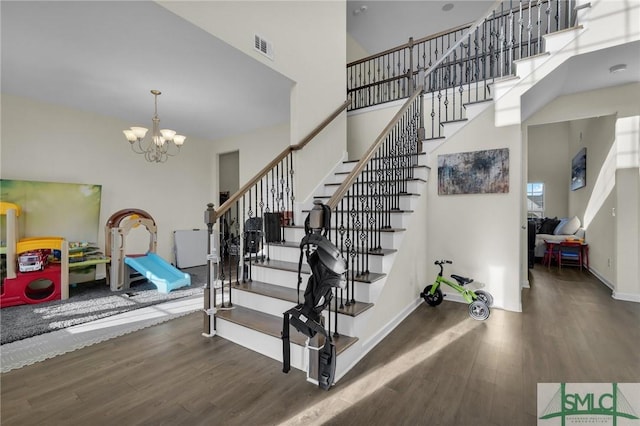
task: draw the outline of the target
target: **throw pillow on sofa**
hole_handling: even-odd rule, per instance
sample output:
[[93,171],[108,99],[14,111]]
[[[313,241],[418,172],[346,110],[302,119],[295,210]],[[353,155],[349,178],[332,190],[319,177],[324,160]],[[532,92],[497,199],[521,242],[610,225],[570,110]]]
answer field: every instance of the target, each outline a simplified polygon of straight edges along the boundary
[[556,228],[554,232],[555,235],[572,235],[577,232],[581,225],[580,221],[577,216],[575,216],[569,219],[562,219],[560,223]]
[[547,218],[545,219],[544,219],[538,231],[539,234],[553,234],[555,229],[561,221],[555,218],[551,219],[552,218]]

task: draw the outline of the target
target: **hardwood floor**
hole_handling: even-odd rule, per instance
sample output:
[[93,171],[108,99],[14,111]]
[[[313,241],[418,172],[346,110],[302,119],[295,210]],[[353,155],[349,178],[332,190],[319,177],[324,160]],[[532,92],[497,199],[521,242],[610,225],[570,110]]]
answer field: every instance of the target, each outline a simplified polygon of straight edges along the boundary
[[613,300],[609,289],[588,274],[577,270],[549,271],[537,265],[530,276],[531,288],[523,290],[523,313],[513,313],[494,309],[486,323],[469,319],[466,305],[447,301],[434,309],[422,303],[400,326],[327,393],[306,382],[303,372],[281,373],[281,364],[220,338],[201,337],[202,313],[197,313],[1,375],[1,425],[262,425],[285,424],[383,425],[536,425],[536,387],[539,382],[640,382],[640,304]]

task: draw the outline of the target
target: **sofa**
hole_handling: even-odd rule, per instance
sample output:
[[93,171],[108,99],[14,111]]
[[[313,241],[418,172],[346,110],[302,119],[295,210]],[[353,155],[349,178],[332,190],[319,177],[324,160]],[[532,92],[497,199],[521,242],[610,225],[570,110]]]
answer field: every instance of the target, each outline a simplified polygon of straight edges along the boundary
[[546,249],[545,241],[560,242],[567,240],[584,240],[585,236],[585,229],[581,226],[581,222],[577,216],[559,219],[555,218],[546,218],[536,221],[536,228],[534,254],[536,258],[543,257]]

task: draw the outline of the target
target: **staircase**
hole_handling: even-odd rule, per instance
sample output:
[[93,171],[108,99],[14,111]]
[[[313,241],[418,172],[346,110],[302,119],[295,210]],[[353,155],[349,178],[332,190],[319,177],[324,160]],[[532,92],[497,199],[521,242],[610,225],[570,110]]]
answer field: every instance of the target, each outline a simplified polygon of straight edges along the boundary
[[[557,15],[554,30],[548,10],[558,12],[570,2],[538,2],[538,29],[537,39],[526,44],[509,26],[518,16],[523,17],[523,4],[527,7],[529,20],[533,14],[533,2],[519,2],[520,7],[487,15],[455,36],[452,42],[427,62],[426,47],[422,52],[422,64],[419,59],[397,77],[378,75],[381,93],[391,93],[389,84],[393,84],[393,96],[372,96],[371,88],[376,82],[361,79],[359,87],[350,87],[349,92],[358,99],[349,109],[361,108],[396,99],[398,94],[409,98],[359,162],[347,161],[337,164],[315,194],[302,204],[294,203],[290,153],[278,157],[279,166],[271,164],[257,175],[252,184],[241,189],[242,194],[229,202],[236,203],[236,235],[242,231],[238,226],[246,218],[276,211],[292,211],[297,224],[284,224],[282,242],[264,243],[262,252],[239,260],[246,272],[242,281],[230,282],[227,290],[232,296],[231,302],[213,310],[217,324],[213,333],[282,362],[282,314],[301,300],[309,275],[309,267],[303,262],[301,288],[297,289],[299,242],[304,235],[303,222],[314,200],[321,200],[333,209],[331,238],[349,264],[347,289],[337,291],[331,309],[324,312],[325,325],[333,334],[337,351],[336,382],[422,302],[414,288],[427,282],[419,250],[426,240],[426,228],[422,223],[427,214],[426,193],[429,174],[430,154],[476,118],[493,107],[496,127],[522,122],[523,116],[519,102],[525,92],[567,59],[563,49],[584,31],[582,26],[574,25],[576,19]],[[312,341],[291,328],[291,366],[306,372],[308,381],[317,383],[315,347],[322,342]],[[546,25],[539,19],[542,6],[547,10]],[[480,53],[478,46],[491,46],[491,39],[497,44]],[[372,58],[365,58],[352,66],[361,66]],[[283,205],[269,204],[269,196]]]
[[[298,260],[300,255],[299,242],[304,235],[304,226],[284,226],[284,242],[267,243],[271,259],[253,264],[252,280],[233,285],[233,309],[217,309],[217,334],[221,336],[282,362],[282,314],[303,299],[303,295],[309,275],[309,267],[303,261],[301,289],[297,291]],[[336,379],[342,377],[354,363],[363,356],[362,341],[357,337],[365,335],[366,325],[375,311],[375,307],[393,264],[395,254],[401,246],[405,230],[417,199],[428,176],[428,168],[418,163],[414,167],[416,174],[410,179],[406,193],[400,194],[400,208],[391,212],[391,226],[381,232],[381,249],[370,250],[369,274],[353,277],[353,294],[336,294],[337,312],[324,311],[325,324],[337,324],[337,333],[333,334],[337,353]],[[321,190],[313,197],[326,203],[355,165],[356,161],[346,161],[337,165],[331,175],[321,186]],[[291,328],[291,367],[310,372],[308,342],[305,336]],[[299,217],[305,217],[311,207],[312,199],[303,207]],[[308,380],[315,382],[316,378],[310,375]],[[332,220],[336,224],[336,215]]]

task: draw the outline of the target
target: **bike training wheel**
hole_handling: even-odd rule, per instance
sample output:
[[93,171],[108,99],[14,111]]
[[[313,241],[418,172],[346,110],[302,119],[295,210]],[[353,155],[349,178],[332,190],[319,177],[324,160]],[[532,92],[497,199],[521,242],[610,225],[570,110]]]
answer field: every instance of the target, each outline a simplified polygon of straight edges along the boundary
[[431,306],[436,306],[442,303],[443,299],[442,291],[438,287],[433,294],[429,294],[433,286],[429,284],[424,290],[421,296],[424,298],[425,302]]
[[492,307],[494,302],[493,297],[491,294],[482,290],[476,290],[475,293],[478,296],[478,300],[480,300],[484,302],[488,307]]
[[482,301],[476,300],[469,305],[469,314],[473,319],[481,321],[485,320],[489,317],[490,313],[489,307]]

